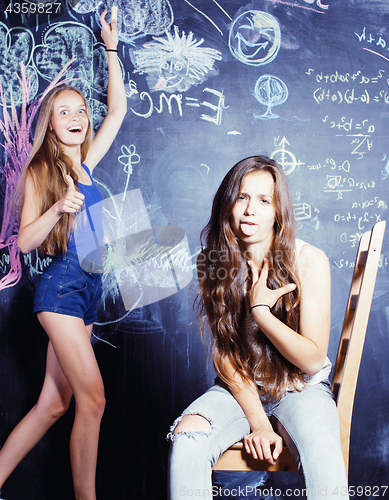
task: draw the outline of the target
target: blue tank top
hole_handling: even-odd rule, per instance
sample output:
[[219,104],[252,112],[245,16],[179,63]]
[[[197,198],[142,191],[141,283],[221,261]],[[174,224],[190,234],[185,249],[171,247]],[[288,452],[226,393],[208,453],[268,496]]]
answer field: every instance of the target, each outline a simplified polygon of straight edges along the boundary
[[85,164],[81,164],[91,179],[91,185],[83,184],[78,181],[78,190],[85,196],[84,203],[81,210],[77,213],[73,231],[69,239],[68,246],[68,250],[75,252],[83,257],[87,257],[91,261],[101,264],[101,254],[104,237],[102,216],[103,198],[96,184],[92,178],[89,168]]

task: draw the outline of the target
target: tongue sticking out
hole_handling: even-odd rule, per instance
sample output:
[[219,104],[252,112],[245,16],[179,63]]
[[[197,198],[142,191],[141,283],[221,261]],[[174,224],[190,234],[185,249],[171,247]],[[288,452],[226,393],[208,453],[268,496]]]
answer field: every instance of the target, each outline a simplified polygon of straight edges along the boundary
[[164,88],[166,84],[167,80],[162,76],[160,76],[156,84],[155,85],[155,89],[159,90],[160,89]]
[[241,223],[241,229],[243,233],[247,236],[251,236],[257,231],[258,227],[258,225],[257,224]]

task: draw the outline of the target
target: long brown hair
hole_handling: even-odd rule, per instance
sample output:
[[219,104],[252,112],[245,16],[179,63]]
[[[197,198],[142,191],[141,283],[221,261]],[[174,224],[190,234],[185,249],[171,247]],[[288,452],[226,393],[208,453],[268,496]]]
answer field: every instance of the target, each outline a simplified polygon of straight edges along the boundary
[[252,348],[245,339],[244,328],[246,309],[244,294],[245,284],[248,277],[248,266],[239,246],[239,242],[230,225],[230,215],[239,195],[242,182],[247,174],[258,171],[271,173],[274,181],[274,202],[276,214],[275,218],[273,243],[270,253],[267,257],[269,261],[268,287],[274,289],[289,283],[295,283],[298,288],[279,299],[272,312],[279,319],[298,332],[299,322],[300,287],[295,260],[295,224],[292,204],[288,184],[283,170],[275,161],[263,156],[253,156],[238,162],[225,176],[214,198],[211,215],[208,223],[201,233],[201,243],[203,250],[198,259],[203,272],[199,272],[199,302],[202,328],[207,320],[213,337],[213,362],[218,376],[229,385],[234,385],[224,368],[225,360],[229,360],[240,375],[247,381],[260,380],[260,391],[266,400],[279,400],[289,384],[296,388],[303,375],[300,370],[283,357],[262,332],[258,328],[257,337],[261,352],[260,356],[255,355]]
[[[34,184],[39,216],[44,213],[66,194],[68,187],[65,175],[69,175],[73,178],[76,188],[78,185],[78,177],[73,167],[71,159],[63,153],[60,142],[51,126],[51,121],[55,99],[63,91],[74,91],[82,97],[85,105],[89,123],[85,139],[81,146],[81,162],[85,161],[92,139],[92,129],[88,104],[82,92],[74,86],[62,84],[49,91],[43,99],[40,108],[31,152],[20,181],[21,191],[19,198],[19,213],[24,199],[24,187],[27,175],[29,174]],[[66,252],[68,240],[74,225],[74,214],[67,213],[62,216],[39,248],[43,252],[52,255]]]

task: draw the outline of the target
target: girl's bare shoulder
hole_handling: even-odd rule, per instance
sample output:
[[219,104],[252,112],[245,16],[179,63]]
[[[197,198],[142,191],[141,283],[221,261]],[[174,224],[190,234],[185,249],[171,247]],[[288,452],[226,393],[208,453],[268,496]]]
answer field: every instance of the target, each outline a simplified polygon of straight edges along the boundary
[[313,269],[318,267],[323,268],[329,268],[329,261],[327,256],[324,251],[308,243],[304,243],[302,246],[298,256],[297,265],[300,272],[305,269]]

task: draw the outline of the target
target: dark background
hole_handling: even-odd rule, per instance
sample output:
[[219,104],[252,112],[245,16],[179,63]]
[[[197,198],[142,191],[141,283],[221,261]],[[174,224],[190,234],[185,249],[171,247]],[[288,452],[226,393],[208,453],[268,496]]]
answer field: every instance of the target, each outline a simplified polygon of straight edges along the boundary
[[[199,235],[208,218],[213,195],[224,175],[239,159],[256,154],[272,155],[288,172],[300,238],[324,250],[330,259],[332,274],[332,324],[329,357],[335,358],[359,236],[387,215],[389,176],[389,4],[385,1],[324,0],[260,1],[212,0],[140,2],[118,2],[121,37],[119,51],[128,98],[128,113],[115,143],[94,172],[105,198],[140,188],[151,226],[174,226],[185,230],[188,251],[174,261],[175,271],[193,268],[199,248]],[[212,383],[213,373],[202,345],[193,306],[196,287],[194,271],[192,282],[166,298],[126,312],[113,276],[106,279],[105,293],[93,339],[106,390],[107,404],[101,431],[97,480],[98,498],[133,499],[165,498],[168,444],[164,439],[172,422],[188,404]],[[38,96],[70,58],[78,56],[71,68],[91,103],[96,127],[104,111],[105,62],[96,11],[82,10],[83,1],[74,9],[62,2],[59,15],[23,15],[0,10],[0,79],[10,112],[12,90],[17,114],[22,107],[16,96],[22,60],[33,83],[30,101]],[[389,482],[389,419],[388,415],[389,377],[389,320],[388,240],[385,236],[358,383],[352,427],[349,484],[358,489],[360,498],[383,495]],[[22,273],[14,285],[0,290],[0,444],[36,401],[43,381],[47,338],[31,312],[38,265],[35,253],[29,260],[21,255]],[[73,418],[71,409],[19,466],[1,491],[6,500],[68,499],[73,497],[67,447]],[[173,37],[175,25],[181,38],[193,32],[193,38],[220,55],[204,78],[174,92],[154,89],[156,81],[136,70],[136,52],[155,37],[166,39],[165,28]],[[229,50],[229,34],[240,14],[251,11],[260,11],[263,19],[276,19],[281,35],[277,56],[255,65],[239,61]],[[125,275],[122,279],[141,293],[149,285],[164,289],[163,272],[150,261],[145,272]],[[266,98],[273,99],[272,113],[279,118],[265,119],[266,105],[254,98],[255,83],[265,75],[282,80],[281,95],[274,86]],[[3,219],[0,277],[9,274],[10,236]],[[2,203],[13,166],[6,148],[0,158]],[[121,19],[143,9],[147,21],[133,29]],[[268,42],[259,54],[269,52],[275,40],[265,23],[260,42]],[[274,100],[286,97],[285,88],[289,94],[283,104],[275,105]],[[170,111],[166,101],[174,94]],[[159,284],[149,282],[153,273]],[[124,166],[130,155],[132,166]]]

